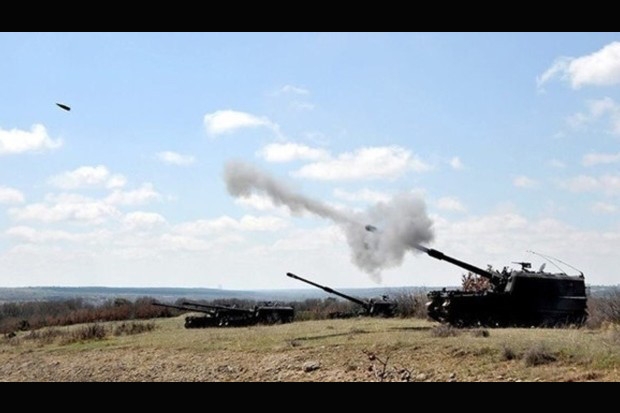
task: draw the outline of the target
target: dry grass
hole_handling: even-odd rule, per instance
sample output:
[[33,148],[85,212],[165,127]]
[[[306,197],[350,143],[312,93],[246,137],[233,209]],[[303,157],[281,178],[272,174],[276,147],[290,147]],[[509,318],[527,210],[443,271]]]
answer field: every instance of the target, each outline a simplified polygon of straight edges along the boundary
[[139,322],[123,322],[113,327],[113,333],[115,336],[140,334],[145,332],[152,331],[155,327],[155,323],[151,322],[147,323]]
[[472,330],[472,336],[475,337],[485,338],[490,336],[490,332],[486,329],[476,329]]
[[460,330],[457,329],[448,325],[441,324],[431,329],[431,335],[434,337],[454,337],[460,334]]
[[509,361],[514,360],[518,358],[517,354],[513,348],[507,345],[503,345],[502,348],[501,356],[501,360],[505,361]]
[[14,334],[10,336],[15,345],[21,343],[21,339],[33,342],[40,346],[56,343],[63,345],[68,345],[81,342],[104,340],[111,334],[115,336],[130,335],[140,334],[145,332],[152,331],[157,325],[153,322],[119,322],[117,323],[98,323],[81,325],[70,327],[52,327],[29,331],[20,337]]
[[542,365],[557,361],[556,356],[543,344],[537,344],[532,347],[525,352],[523,359],[525,365],[529,367]]
[[[344,320],[309,321],[273,326],[258,326],[223,329],[183,329],[183,317],[153,320],[154,328],[135,335],[108,335],[102,340],[90,339],[63,345],[59,340],[26,340],[23,332],[14,337],[0,339],[0,380],[9,381],[518,381],[620,381],[620,345],[617,340],[617,329],[491,329],[488,338],[474,330],[458,330],[461,334],[435,335],[439,325],[422,320],[357,318]],[[118,323],[102,323],[106,331],[113,332]],[[81,329],[84,325],[57,329],[62,332]],[[303,369],[306,363],[317,365],[317,369]]]

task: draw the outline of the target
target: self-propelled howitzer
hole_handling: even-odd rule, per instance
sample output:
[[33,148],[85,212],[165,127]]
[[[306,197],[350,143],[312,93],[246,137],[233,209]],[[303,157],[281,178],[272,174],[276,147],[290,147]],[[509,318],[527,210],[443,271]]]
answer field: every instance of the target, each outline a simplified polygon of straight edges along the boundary
[[362,307],[364,315],[384,317],[394,317],[397,306],[395,302],[391,301],[385,296],[380,299],[376,299],[364,300],[344,294],[329,287],[318,284],[301,277],[290,272],[286,274],[289,278],[293,278],[319,288],[328,293],[336,295],[346,300],[356,303]]
[[427,312],[431,319],[457,326],[477,326],[500,327],[504,326],[539,327],[550,327],[568,325],[581,325],[587,320],[587,299],[584,275],[570,276],[564,273],[552,273],[544,272],[542,266],[539,271],[532,271],[530,263],[519,263],[522,268],[518,270],[510,270],[505,267],[501,272],[490,269],[486,270],[446,255],[442,252],[417,245],[417,249],[436,259],[448,262],[487,279],[491,287],[484,291],[441,290],[428,292]]
[[258,324],[270,324],[289,323],[294,321],[295,311],[293,307],[289,306],[282,306],[271,304],[257,305],[250,309],[227,306],[216,305],[193,302],[183,302],[183,305],[211,311],[214,311],[219,321],[219,326],[244,326]]
[[174,305],[161,303],[154,301],[151,305],[167,308],[175,309],[180,311],[198,313],[203,313],[203,316],[189,315],[185,317],[185,328],[197,328],[216,327],[220,325],[220,320],[216,312],[209,309],[201,309],[184,305]]

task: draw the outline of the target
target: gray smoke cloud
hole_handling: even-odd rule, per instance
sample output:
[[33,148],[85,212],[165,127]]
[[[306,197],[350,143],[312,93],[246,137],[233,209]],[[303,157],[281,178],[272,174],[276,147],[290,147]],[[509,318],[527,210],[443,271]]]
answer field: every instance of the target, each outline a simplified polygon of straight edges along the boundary
[[[424,200],[419,196],[409,193],[405,193],[394,196],[389,202],[381,202],[361,213],[336,209],[325,203],[300,194],[268,174],[252,165],[237,161],[225,164],[224,176],[228,192],[234,197],[242,198],[257,194],[267,195],[275,205],[287,207],[293,214],[310,213],[329,220],[340,226],[344,232],[351,250],[353,263],[363,271],[370,275],[375,282],[381,282],[381,270],[401,265],[407,251],[416,252],[415,245],[430,243],[434,238],[432,220],[428,217]],[[377,231],[367,231],[366,225],[378,227]]]

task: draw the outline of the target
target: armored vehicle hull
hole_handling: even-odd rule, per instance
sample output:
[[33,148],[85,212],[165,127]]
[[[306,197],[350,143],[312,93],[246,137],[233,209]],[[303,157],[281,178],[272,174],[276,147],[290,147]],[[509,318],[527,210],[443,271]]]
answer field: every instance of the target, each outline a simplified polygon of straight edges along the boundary
[[587,319],[587,297],[584,275],[570,276],[564,273],[552,273],[529,270],[531,263],[517,263],[522,265],[522,270],[509,270],[505,267],[503,271],[485,270],[445,255],[438,251],[419,246],[418,249],[439,260],[445,260],[483,277],[490,281],[490,289],[483,291],[443,290],[433,291],[428,294],[427,311],[431,319],[461,327],[473,326],[504,327],[510,326],[521,327],[550,327],[571,325],[582,326]]
[[[587,319],[587,303],[583,280],[575,277],[559,280],[553,280],[553,284],[562,284],[573,285],[563,294],[559,291],[532,290],[528,293],[518,289],[501,292],[488,291],[484,292],[467,292],[458,290],[446,291],[433,291],[428,294],[429,299],[427,306],[428,315],[431,319],[460,327],[484,326],[489,327],[552,327],[570,325],[581,326]],[[513,275],[513,281],[517,281],[524,276]],[[533,285],[538,284],[540,280],[533,278]]]

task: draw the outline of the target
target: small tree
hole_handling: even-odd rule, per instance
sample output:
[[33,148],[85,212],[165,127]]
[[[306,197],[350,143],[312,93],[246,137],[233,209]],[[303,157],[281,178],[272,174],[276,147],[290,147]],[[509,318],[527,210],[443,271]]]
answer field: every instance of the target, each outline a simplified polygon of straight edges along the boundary
[[469,273],[462,275],[462,287],[463,291],[470,292],[480,292],[487,291],[492,287],[488,279],[480,276],[471,272],[467,272]]

